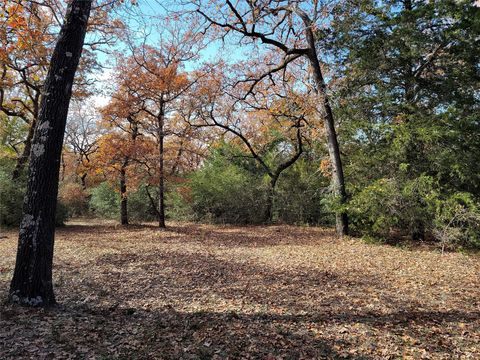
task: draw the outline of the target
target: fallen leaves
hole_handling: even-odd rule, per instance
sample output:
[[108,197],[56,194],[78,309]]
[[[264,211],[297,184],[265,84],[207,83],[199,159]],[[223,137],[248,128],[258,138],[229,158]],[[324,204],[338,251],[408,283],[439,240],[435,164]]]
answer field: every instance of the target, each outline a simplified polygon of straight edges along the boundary
[[[126,229],[108,225],[72,225],[57,231],[54,276],[56,293],[60,306],[51,310],[31,309],[0,305],[0,359],[82,358],[159,359],[404,359],[480,359],[480,258],[461,254],[440,254],[428,251],[404,250],[387,246],[369,245],[357,240],[338,240],[329,230],[288,226],[248,227],[173,224],[166,232],[149,226],[134,226]],[[0,268],[7,270],[0,273],[0,295],[5,298],[14,263],[17,235],[11,231],[0,244]]]

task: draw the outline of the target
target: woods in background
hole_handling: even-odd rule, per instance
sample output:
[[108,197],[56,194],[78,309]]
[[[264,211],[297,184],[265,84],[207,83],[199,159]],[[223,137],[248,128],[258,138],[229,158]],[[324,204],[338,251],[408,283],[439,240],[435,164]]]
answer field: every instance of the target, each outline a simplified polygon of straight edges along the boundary
[[[114,218],[125,224],[137,221],[155,221],[163,228],[167,219],[247,224],[282,223],[336,226],[338,233],[394,242],[404,239],[436,242],[444,248],[480,247],[480,52],[480,8],[469,1],[399,1],[379,2],[358,0],[345,2],[287,1],[191,2],[172,5],[172,12],[153,19],[156,36],[138,35],[130,27],[133,10],[116,13],[108,7],[95,7],[87,32],[85,50],[77,72],[61,161],[57,224],[71,216]],[[0,56],[1,199],[0,214],[2,225],[19,225],[22,216],[21,205],[26,187],[26,163],[40,114],[41,96],[61,20],[60,10],[25,2],[1,1]],[[94,104],[101,90],[93,85],[97,71],[108,62],[111,69],[102,90],[108,101],[103,105]],[[216,52],[215,62],[207,55]]]

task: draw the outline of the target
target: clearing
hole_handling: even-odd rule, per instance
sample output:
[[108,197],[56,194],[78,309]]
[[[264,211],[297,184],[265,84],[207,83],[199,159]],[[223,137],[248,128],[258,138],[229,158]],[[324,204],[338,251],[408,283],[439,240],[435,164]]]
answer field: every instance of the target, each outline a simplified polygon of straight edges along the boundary
[[[480,359],[480,257],[455,253],[441,254],[435,251],[422,249],[407,250],[384,245],[367,244],[357,239],[336,240],[331,230],[288,226],[263,226],[241,227],[175,223],[165,232],[150,226],[133,226],[126,229],[107,224],[73,223],[57,231],[54,276],[58,307],[50,310],[21,308],[0,304],[0,359],[118,359],[409,359]],[[17,231],[3,232],[0,242],[0,297],[6,297],[15,259]]]

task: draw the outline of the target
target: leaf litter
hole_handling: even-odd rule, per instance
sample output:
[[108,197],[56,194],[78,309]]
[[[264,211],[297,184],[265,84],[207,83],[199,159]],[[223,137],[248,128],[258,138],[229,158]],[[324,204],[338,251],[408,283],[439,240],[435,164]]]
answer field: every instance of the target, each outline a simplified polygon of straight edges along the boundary
[[[332,359],[480,359],[480,257],[456,253],[441,254],[428,248],[407,250],[384,245],[367,244],[357,239],[337,239],[331,230],[312,227],[276,226],[255,226],[243,227],[174,223],[165,231],[146,225],[123,228],[108,224],[74,222],[57,230],[54,266],[54,280],[58,306],[51,309],[30,309],[0,304],[0,359]],[[17,233],[8,230],[0,243],[0,296],[5,300],[14,265]]]

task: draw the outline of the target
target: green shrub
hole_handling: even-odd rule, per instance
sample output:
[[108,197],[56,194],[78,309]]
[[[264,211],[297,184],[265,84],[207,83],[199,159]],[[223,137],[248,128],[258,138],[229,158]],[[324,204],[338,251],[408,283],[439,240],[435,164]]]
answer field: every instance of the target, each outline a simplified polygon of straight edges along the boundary
[[353,195],[348,205],[348,212],[350,216],[350,225],[353,232],[357,234],[366,235],[369,237],[384,238],[392,228],[398,226],[399,222],[398,206],[396,197],[397,191],[397,187],[394,181],[390,179],[380,179]]
[[61,226],[65,225],[65,221],[70,217],[69,212],[67,207],[62,201],[58,201],[57,203],[55,221],[56,226]]
[[406,236],[414,236],[419,233],[424,233],[432,223],[435,215],[434,204],[438,197],[435,185],[431,177],[421,176],[412,180],[408,180],[402,183],[396,179],[379,179],[352,196],[347,208],[350,218],[353,231],[358,234],[381,238],[389,238],[393,231]]
[[[191,192],[186,196],[182,196],[180,204],[191,204],[191,211],[187,211],[188,215],[192,212],[197,220],[227,223],[256,224],[264,222],[269,188],[270,178],[265,172],[253,159],[240,156],[235,150],[225,145],[212,153],[203,167],[191,175],[189,185]],[[333,214],[321,203],[328,188],[329,180],[320,174],[315,161],[301,159],[281,174],[276,186],[272,210],[274,222],[294,224],[316,224],[329,225],[333,223]]]
[[262,222],[262,215],[265,208],[266,190],[261,178],[236,165],[231,163],[224,157],[218,154],[214,154],[201,169],[192,174],[190,182],[192,201],[192,209],[196,219],[206,221],[225,223],[253,224]]
[[195,219],[192,208],[192,194],[191,190],[189,186],[185,184],[180,184],[173,187],[167,187],[166,206],[166,214],[167,218],[174,220],[183,221],[191,221]]
[[293,166],[282,173],[278,181],[273,210],[275,220],[282,223],[295,224],[334,225],[334,220],[333,212],[324,205],[324,200],[328,194],[329,180],[323,176],[314,166],[315,163],[300,159]]
[[433,234],[441,244],[442,249],[449,248],[475,248],[480,249],[480,204],[475,200],[471,194],[467,193],[455,193],[443,201],[438,201],[436,205],[436,212],[433,227]]
[[118,218],[120,209],[120,201],[118,193],[116,192],[108,182],[104,182],[99,185],[91,190],[91,195],[89,203],[90,210],[97,216],[99,217],[111,219]]
[[[128,194],[128,211],[129,219],[133,220],[142,221],[152,221],[156,220],[156,214],[155,210],[152,205],[147,193],[145,185],[141,185],[137,190]],[[149,191],[151,192],[152,198],[156,199],[156,189],[150,189]]]
[[0,168],[0,224],[3,226],[18,226],[21,220],[23,200],[25,191],[25,181],[23,178],[13,182],[11,178],[11,167],[7,166]]
[[417,233],[422,232],[428,235],[440,244],[444,248],[480,248],[480,205],[471,193],[454,193],[450,195],[440,193],[440,188],[431,177],[423,175],[416,178],[401,182],[397,179],[379,179],[352,196],[347,208],[350,215],[352,228],[356,234],[369,238],[380,239],[392,239],[393,234],[409,237],[413,237]]
[[[22,217],[24,196],[26,189],[26,177],[24,174],[14,181],[11,179],[14,162],[7,162],[2,158],[0,170],[0,226],[15,227],[19,226]],[[57,204],[57,208],[55,220],[56,226],[62,226],[68,217],[65,205],[59,200]]]
[[[119,193],[107,182],[103,182],[98,186],[91,190],[91,196],[89,204],[91,210],[95,216],[108,219],[117,219],[120,215],[120,202]],[[128,192],[128,201],[127,201],[129,221],[138,221],[142,222],[151,221],[155,221],[157,217],[156,212],[148,196],[146,185],[143,184],[135,191]],[[150,187],[149,191],[154,201],[155,205],[157,205],[158,191],[156,187]],[[166,197],[169,199],[170,195]]]

